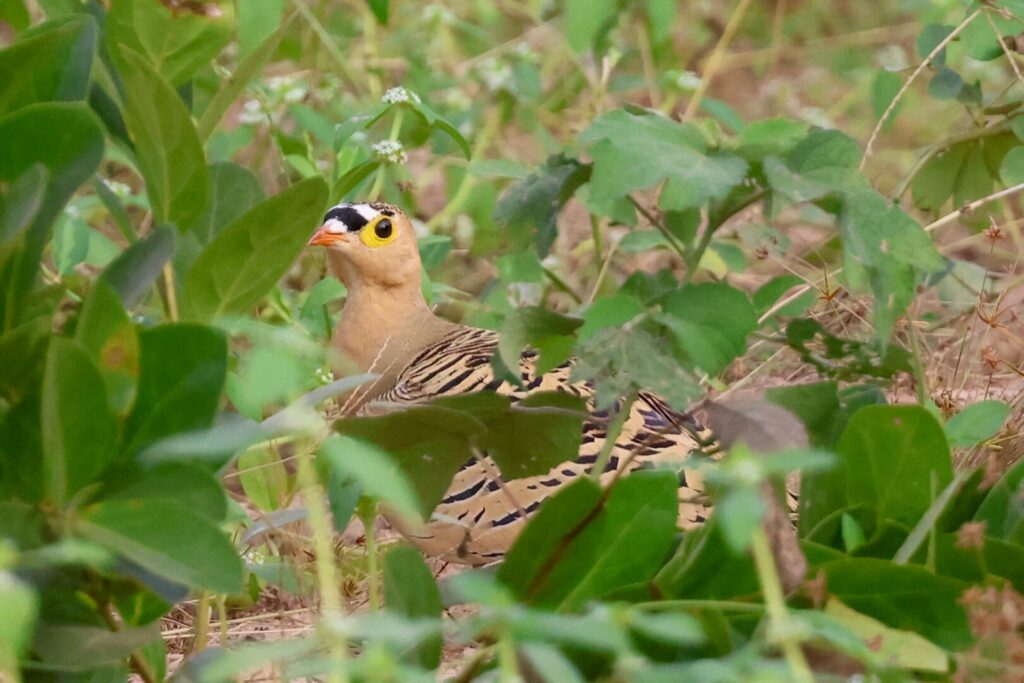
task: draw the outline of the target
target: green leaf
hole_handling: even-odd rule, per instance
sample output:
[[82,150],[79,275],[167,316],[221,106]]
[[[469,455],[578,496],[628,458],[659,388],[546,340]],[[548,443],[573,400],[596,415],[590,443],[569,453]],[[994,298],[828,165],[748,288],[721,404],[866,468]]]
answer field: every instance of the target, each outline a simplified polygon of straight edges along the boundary
[[109,411],[102,376],[81,347],[63,338],[53,338],[50,343],[43,383],[42,428],[43,457],[47,491],[54,502],[63,505],[84,487],[91,483],[113,460],[116,455],[117,424]]
[[105,501],[86,508],[75,522],[75,529],[83,536],[106,546],[126,559],[159,576],[180,584],[217,593],[236,593],[242,588],[242,563],[238,554],[224,533],[208,517],[184,505],[164,499],[140,499],[121,501]]
[[358,483],[364,494],[379,500],[407,519],[414,520],[420,516],[417,496],[408,478],[403,473],[395,459],[382,449],[370,442],[345,436],[333,436],[321,444],[320,452],[334,470],[344,477]]
[[0,140],[4,141],[3,153],[0,157],[0,182],[13,182],[38,163],[47,169],[49,178],[42,201],[32,221],[14,244],[9,244],[0,255],[0,330],[9,330],[18,323],[31,301],[30,296],[50,232],[50,227],[74,192],[96,171],[103,154],[104,136],[101,124],[83,103],[45,103],[24,107],[0,120]]
[[549,391],[533,393],[513,403],[506,397],[491,393],[483,393],[437,400],[434,405],[465,411],[485,425],[486,431],[473,439],[474,445],[493,459],[506,479],[515,479],[543,474],[562,463],[577,459],[586,407],[580,398],[566,393]]
[[675,341],[689,364],[711,375],[719,374],[733,359],[746,351],[746,337],[758,327],[756,314],[747,296],[741,291],[723,283],[687,284],[669,297],[663,307],[667,315],[660,318],[675,335]]
[[584,324],[578,329],[578,339],[583,342],[595,335],[601,329],[620,326],[630,321],[644,313],[645,307],[639,300],[628,294],[619,293],[599,298],[584,311]]
[[46,316],[38,316],[0,335],[0,356],[6,365],[5,371],[0,374],[0,392],[12,405],[16,403],[27,393],[35,390],[42,374],[43,363],[50,332],[50,319]]
[[841,518],[841,530],[843,541],[843,546],[848,554],[852,553],[865,543],[866,540],[862,529],[855,519],[848,514],[844,513]]
[[749,161],[756,161],[768,156],[785,156],[806,136],[808,127],[805,123],[787,119],[778,118],[751,122],[741,132],[739,138],[739,147],[737,151],[741,156]]
[[101,278],[95,284],[84,305],[75,332],[75,341],[85,349],[102,374],[110,406],[116,414],[122,415],[127,412],[134,397],[135,379],[138,373],[138,342],[135,330],[115,290]]
[[33,648],[45,667],[68,671],[88,671],[104,665],[118,664],[141,647],[160,638],[159,622],[154,622],[146,626],[134,628],[122,628],[116,631],[104,627],[81,625],[41,625],[37,631]]
[[633,114],[624,110],[616,110],[598,118],[579,137],[580,142],[587,145],[594,162],[593,174],[590,181],[590,191],[596,195],[617,197],[666,181],[659,202],[661,208],[679,210],[700,206],[710,200],[722,198],[741,182],[746,175],[747,165],[743,159],[726,153],[707,153],[705,144],[698,131],[688,124],[679,124],[661,116]]
[[1016,185],[1024,182],[1024,147],[1014,147],[1004,156],[1000,170],[1000,177],[1005,184],[1009,185]]
[[952,417],[946,425],[945,430],[952,446],[958,448],[972,447],[994,436],[1002,427],[1010,415],[1010,408],[1006,403],[996,400],[984,400],[968,406]]
[[628,233],[619,241],[618,245],[619,249],[625,253],[638,253],[660,247],[668,249],[671,245],[662,233],[655,229],[645,229],[643,230],[633,230]]
[[116,291],[123,306],[127,309],[133,308],[140,303],[164,267],[175,253],[176,234],[173,228],[163,226],[155,229],[145,238],[137,242],[121,253],[104,271],[100,279]]
[[532,669],[544,683],[584,683],[584,679],[574,666],[572,662],[555,646],[542,642],[529,642],[521,645],[518,649],[529,662]]
[[425,520],[437,506],[459,468],[473,457],[472,444],[487,431],[485,424],[467,411],[446,407],[452,402],[461,407],[474,400],[501,400],[483,398],[479,394],[446,400],[446,405],[427,405],[375,417],[348,418],[335,422],[334,429],[340,434],[373,444],[387,452],[416,492],[419,513]]
[[265,198],[263,189],[255,175],[247,169],[232,162],[221,162],[209,165],[209,201],[205,209],[193,224],[183,227],[194,234],[202,244],[207,244],[220,233],[222,229]]
[[132,64],[130,53],[141,54],[163,79],[175,86],[179,86],[188,81],[202,68],[210,63],[230,40],[232,29],[231,15],[226,13],[202,14],[187,10],[176,10],[158,2],[139,2],[135,0],[114,0],[106,17],[107,44],[114,56],[120,58],[121,66]]
[[299,312],[299,320],[305,328],[318,337],[324,339],[331,339],[335,326],[336,318],[327,309],[330,304],[345,296],[347,291],[343,284],[333,276],[327,276],[310,288]]
[[914,296],[916,274],[935,272],[945,268],[945,262],[922,227],[898,207],[891,205],[880,195],[872,190],[848,193],[839,220],[844,247],[844,265],[848,273],[866,272],[866,283],[858,284],[854,278],[854,287],[869,285],[874,297],[873,317],[876,338],[884,348],[887,344],[897,317],[902,314]]
[[164,437],[186,431],[202,429],[210,425],[216,411],[225,379],[227,364],[227,343],[222,333],[209,327],[190,324],[166,324],[142,331],[139,335],[140,356],[139,365],[140,369],[136,400],[125,427],[124,441],[129,452],[134,453]]
[[237,19],[237,29],[239,52],[240,57],[244,58],[253,52],[270,36],[274,34],[281,22],[282,13],[285,6],[285,0],[253,0],[236,5]]
[[42,207],[44,196],[49,178],[45,167],[37,164],[32,166],[5,187],[0,189],[0,249],[12,242],[30,226]]
[[208,518],[211,522],[220,523],[227,513],[227,503],[223,488],[207,467],[194,463],[183,463],[170,462],[159,464],[150,469],[140,472],[136,479],[104,497],[104,501],[134,501],[165,500],[177,503]]
[[598,35],[603,25],[615,16],[615,9],[613,0],[565,0],[564,30],[568,44],[575,52],[581,52],[591,47]]
[[957,650],[969,644],[973,639],[963,610],[958,601],[967,584],[938,576],[922,567],[911,565],[897,565],[885,560],[869,558],[853,558],[823,565],[829,592],[856,611],[874,618],[893,628],[915,632],[946,649]]
[[572,380],[592,380],[595,384],[595,398],[599,407],[606,408],[614,405],[615,401],[633,391],[646,390],[655,392],[677,409],[684,410],[702,391],[696,377],[678,361],[673,350],[665,341],[670,332],[646,319],[641,318],[626,325],[603,328],[576,345],[577,361],[572,373]]
[[1024,488],[1021,484],[1024,480],[1024,462],[1019,462],[1006,472],[987,494],[975,513],[974,520],[985,522],[987,536],[1012,541],[1019,544],[1024,544],[1024,496],[1020,495]]
[[339,177],[336,182],[332,185],[330,196],[343,200],[349,198],[349,194],[373,173],[381,167],[382,162],[376,158],[360,164],[351,169]]
[[836,448],[840,458],[840,468],[845,478],[847,499],[852,504],[863,504],[874,510],[878,521],[891,520],[911,525],[929,508],[933,497],[949,484],[953,477],[949,449],[942,428],[928,411],[918,406],[868,406],[856,412],[850,420]]
[[633,631],[658,642],[673,645],[696,645],[701,643],[706,639],[699,621],[691,615],[680,613],[650,613],[637,610],[633,613],[630,625]]
[[368,6],[377,20],[381,25],[385,25],[388,23],[389,13],[389,0],[366,0]]
[[[794,275],[781,275],[773,278],[755,291],[751,298],[756,314],[760,318],[795,287],[803,286],[805,282],[802,278]],[[773,315],[777,317],[787,317],[801,315],[813,304],[817,295],[812,288],[775,311]]]
[[[915,45],[918,56],[923,60],[954,30],[954,26],[937,24],[932,24],[925,25],[915,40]],[[937,69],[941,69],[945,66],[946,54],[946,49],[944,48],[932,58],[932,66]]]
[[[943,650],[913,632],[889,628],[880,622],[849,608],[836,598],[830,598],[826,604],[823,613],[850,632],[857,644],[858,654],[863,658],[875,658],[889,666],[901,668],[944,673],[949,670],[949,657]],[[804,612],[808,616],[820,617],[821,613]],[[821,622],[815,617],[814,626],[817,631]],[[871,650],[867,650],[867,643],[871,643]]]
[[842,413],[837,391],[837,383],[833,381],[822,382],[770,388],[765,391],[765,399],[786,409],[801,419],[805,426],[812,447],[832,448],[845,426],[847,416]]
[[921,169],[916,176],[911,186],[911,193],[915,206],[925,210],[940,209],[952,195],[957,184],[960,172],[973,146],[970,142],[954,145],[932,157]]
[[[122,75],[125,90],[124,117],[135,146],[135,153],[139,168],[146,181],[146,188],[155,220],[159,224],[171,222],[182,228],[192,224],[205,210],[208,189],[207,170],[204,153],[190,115],[177,93],[145,59],[132,49],[125,48]],[[133,7],[153,3],[132,3]],[[166,9],[157,3],[161,11]]]
[[[886,111],[903,85],[901,78],[891,71],[881,70],[876,73],[871,85],[871,97],[872,107],[875,119],[880,119]],[[895,121],[904,102],[900,101],[887,120],[885,125],[886,129]]]
[[719,526],[726,542],[734,552],[741,552],[748,548],[753,532],[758,526],[764,513],[764,506],[756,489],[741,487],[727,492],[716,505],[715,514],[719,519]]
[[552,156],[537,170],[522,180],[511,185],[500,198],[494,211],[494,219],[515,231],[523,231],[534,235],[537,251],[541,257],[546,256],[557,235],[557,217],[565,203],[585,180],[589,169],[574,159],[563,156]]
[[32,638],[38,610],[38,599],[34,589],[7,571],[0,571],[0,602],[4,607],[4,619],[0,621],[0,675],[12,681],[18,681],[19,662]]
[[505,366],[516,373],[518,368],[521,353],[527,346],[540,353],[536,363],[536,374],[541,375],[569,360],[575,339],[573,333],[583,322],[578,319],[561,315],[540,307],[524,307],[515,309],[508,314],[501,329],[498,347],[498,353]]
[[18,35],[14,43],[0,52],[0,117],[23,106],[43,102],[84,100],[88,93],[90,70],[95,52],[98,33],[96,22],[85,13],[43,22]]
[[279,454],[272,448],[254,448],[246,450],[239,454],[237,462],[239,481],[246,496],[260,510],[277,510],[288,494],[288,474]]
[[472,156],[472,151],[467,140],[455,126],[435,112],[430,106],[423,102],[412,99],[393,106],[400,106],[410,109],[427,125],[446,134],[460,149],[468,161]]
[[197,132],[200,140],[204,142],[208,141],[222,118],[233,103],[244,90],[250,81],[260,73],[267,62],[274,54],[281,39],[299,13],[295,12],[282,22],[275,31],[261,42],[258,47],[244,57],[236,70],[212,97],[197,124]]
[[[425,563],[420,552],[412,548],[406,546],[393,548],[384,557],[383,567],[385,603],[388,610],[409,618],[422,618],[441,619],[443,605],[432,571]],[[421,644],[411,655],[411,661],[427,669],[435,669],[440,664],[442,640],[440,632],[436,636]]]
[[299,182],[280,193],[261,202],[228,225],[204,250],[193,265],[185,282],[183,311],[191,319],[205,321],[226,313],[241,312],[255,305],[278,280],[292,264],[319,220],[327,199],[327,188],[322,179],[317,177]]
[[570,610],[617,589],[651,580],[670,549],[676,529],[678,480],[671,471],[634,472],[618,482],[602,506],[600,486],[588,479],[579,479],[563,489],[543,505],[512,547],[498,571],[498,578],[522,600],[540,606]]
[[966,85],[957,72],[949,68],[943,68],[929,81],[928,90],[929,95],[940,100],[956,99]]

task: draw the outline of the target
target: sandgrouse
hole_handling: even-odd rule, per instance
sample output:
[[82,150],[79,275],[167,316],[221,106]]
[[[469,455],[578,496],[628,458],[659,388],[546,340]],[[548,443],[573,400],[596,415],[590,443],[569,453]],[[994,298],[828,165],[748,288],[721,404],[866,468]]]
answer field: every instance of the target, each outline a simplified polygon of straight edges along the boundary
[[[397,519],[390,519],[421,551],[450,561],[478,565],[501,559],[533,511],[575,477],[587,474],[602,449],[610,419],[609,412],[596,410],[592,385],[570,379],[573,360],[539,377],[533,371],[537,354],[527,349],[520,358],[521,387],[496,378],[491,363],[499,339],[496,332],[452,323],[434,315],[421,293],[421,264],[416,237],[408,217],[394,206],[382,203],[343,203],[331,208],[308,244],[326,247],[330,271],[347,286],[347,298],[331,344],[349,364],[346,369],[379,374],[379,378],[346,405],[345,413],[372,414],[398,406],[419,404],[439,397],[488,390],[519,400],[532,391],[564,391],[584,399],[591,417],[584,421],[578,459],[561,464],[540,476],[501,482],[497,467],[487,457],[464,464],[426,526],[412,528]],[[609,478],[618,467],[632,470],[653,462],[680,464],[700,452],[709,435],[692,416],[674,411],[656,395],[641,392],[630,410],[603,476]],[[693,499],[703,499],[703,485],[694,470],[680,468],[679,521],[683,529],[703,523],[710,510]]]

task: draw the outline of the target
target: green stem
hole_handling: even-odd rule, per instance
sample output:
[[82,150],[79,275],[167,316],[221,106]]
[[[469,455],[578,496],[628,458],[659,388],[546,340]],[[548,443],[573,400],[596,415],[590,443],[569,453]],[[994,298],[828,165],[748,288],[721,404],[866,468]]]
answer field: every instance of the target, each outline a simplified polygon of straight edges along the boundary
[[398,107],[396,111],[395,116],[392,122],[392,126],[389,135],[389,140],[394,141],[398,141],[405,112],[405,107]]
[[[471,176],[467,169],[450,201],[440,211],[427,221],[426,227],[431,230],[461,209],[470,196],[473,187],[476,181],[475,177]],[[485,125],[476,139],[476,143],[471,155],[472,161],[483,157],[498,131],[502,118],[497,112],[485,112]]]
[[758,613],[763,613],[766,607],[762,604],[732,601],[694,599],[678,599],[636,603],[634,607],[640,609],[654,611],[685,609],[714,609],[728,611]]
[[364,505],[360,505],[359,516],[363,524],[366,542],[365,549],[367,559],[368,593],[369,607],[371,611],[378,611],[381,606],[380,596],[379,555],[375,530],[375,522],[377,515],[377,502],[367,500]]
[[683,259],[684,263],[688,263],[688,258],[684,247],[680,244],[675,236],[664,226],[660,220],[637,200],[631,194],[627,197],[633,205],[664,237],[674,251]]
[[[782,628],[789,619],[781,584],[766,534],[759,526],[752,535],[751,546],[756,568],[761,586],[766,608],[771,625]],[[787,633],[783,633],[777,639],[792,673],[794,681],[798,683],[814,683],[814,678],[801,649],[799,639]]]
[[201,593],[197,606],[194,625],[194,637],[192,647],[192,652],[200,652],[205,650],[207,643],[209,630],[210,610],[210,593],[205,591]]
[[[320,606],[323,617],[340,624],[343,616],[339,579],[334,561],[333,532],[327,512],[327,501],[314,469],[312,449],[306,444],[299,452],[296,476],[307,512],[307,519],[313,536],[317,582],[320,595]],[[345,664],[348,656],[347,641],[343,634],[331,634],[330,652],[336,666],[329,679],[331,683],[347,683]]]
[[376,171],[374,182],[369,193],[369,199],[372,201],[376,201],[379,197],[383,187],[384,178],[386,174],[386,164],[381,164]]
[[545,275],[557,288],[570,296],[577,305],[582,304],[582,300],[576,292],[561,278],[551,270],[549,268],[542,266],[542,270]]
[[502,633],[498,641],[497,646],[499,665],[499,680],[503,683],[521,683],[523,679],[519,673],[514,641],[505,629]]
[[590,218],[593,243],[594,243],[595,259],[597,263],[602,263],[603,259],[603,250],[600,220],[597,216],[591,214]]
[[618,438],[629,415],[632,407],[637,397],[637,393],[634,389],[625,397],[621,408],[614,416],[609,424],[601,450],[589,475],[595,482],[599,482],[606,466],[610,459]]
[[709,224],[696,246],[687,263],[687,267],[684,282],[687,283],[691,282],[693,277],[697,270],[704,254],[708,248],[712,239],[716,227],[713,227]]

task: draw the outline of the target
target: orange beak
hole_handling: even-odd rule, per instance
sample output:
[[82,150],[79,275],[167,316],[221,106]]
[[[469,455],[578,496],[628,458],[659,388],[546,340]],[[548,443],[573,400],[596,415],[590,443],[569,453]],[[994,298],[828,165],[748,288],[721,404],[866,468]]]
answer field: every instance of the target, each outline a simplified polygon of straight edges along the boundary
[[329,230],[327,225],[323,225],[317,230],[307,243],[307,246],[331,246],[341,241],[347,241],[348,237],[348,233],[336,233]]

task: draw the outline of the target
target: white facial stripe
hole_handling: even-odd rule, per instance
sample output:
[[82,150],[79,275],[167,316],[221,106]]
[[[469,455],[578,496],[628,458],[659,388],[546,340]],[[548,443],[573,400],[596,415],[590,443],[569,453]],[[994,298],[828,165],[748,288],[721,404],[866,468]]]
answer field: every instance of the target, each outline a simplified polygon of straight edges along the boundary
[[345,223],[337,219],[330,219],[325,225],[328,232],[332,234],[339,234],[347,232],[347,227]]
[[375,218],[380,215],[380,213],[367,204],[355,204],[351,207],[354,209],[368,222],[372,221]]

